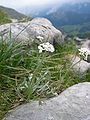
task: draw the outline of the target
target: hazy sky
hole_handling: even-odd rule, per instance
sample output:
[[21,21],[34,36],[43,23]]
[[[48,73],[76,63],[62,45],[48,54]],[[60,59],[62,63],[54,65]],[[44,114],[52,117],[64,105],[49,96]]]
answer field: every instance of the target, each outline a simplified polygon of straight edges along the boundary
[[90,0],[0,0],[0,5],[7,6],[8,7],[17,8],[25,6],[34,6],[45,5],[49,4],[47,5],[54,4],[61,4],[67,2],[79,2],[79,1],[83,2],[87,1],[90,2]]

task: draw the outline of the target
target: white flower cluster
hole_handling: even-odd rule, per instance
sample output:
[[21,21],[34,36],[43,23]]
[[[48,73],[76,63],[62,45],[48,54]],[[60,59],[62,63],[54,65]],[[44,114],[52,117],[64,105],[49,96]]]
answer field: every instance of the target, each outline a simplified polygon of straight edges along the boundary
[[38,46],[39,52],[40,53],[44,52],[42,51],[54,52],[55,50],[54,46],[48,42],[44,43],[43,43]]
[[90,56],[90,50],[86,48],[80,48],[82,49],[78,49],[80,53],[79,54],[83,56],[86,61],[88,57],[89,54]]

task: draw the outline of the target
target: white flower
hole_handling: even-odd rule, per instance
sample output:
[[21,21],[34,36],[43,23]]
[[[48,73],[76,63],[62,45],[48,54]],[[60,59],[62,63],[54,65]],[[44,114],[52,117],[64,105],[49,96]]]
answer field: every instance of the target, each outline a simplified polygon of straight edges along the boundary
[[38,46],[39,52],[39,53],[43,53],[41,52],[45,49],[41,47],[41,45]]
[[90,56],[90,50],[87,48],[80,48],[82,49],[78,49],[80,53],[79,54],[83,56],[86,61],[88,57],[89,54]]
[[41,36],[37,36],[36,38],[40,40],[42,42],[43,39],[45,39]]
[[41,44],[38,46],[39,52],[40,53],[44,52],[42,51],[54,52],[55,50],[54,46],[48,42]]
[[29,80],[30,82],[33,77],[33,74],[31,73],[28,78],[29,78]]

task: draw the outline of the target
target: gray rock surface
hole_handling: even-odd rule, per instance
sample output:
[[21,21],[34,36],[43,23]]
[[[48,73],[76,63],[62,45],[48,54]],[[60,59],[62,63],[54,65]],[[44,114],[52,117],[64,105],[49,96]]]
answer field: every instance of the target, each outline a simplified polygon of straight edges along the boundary
[[[4,40],[7,40],[8,36],[9,38],[10,30],[12,34],[12,38],[18,42],[19,42],[19,41],[27,44],[28,43],[30,44],[31,43],[35,40],[37,39],[38,42],[42,43],[45,42],[49,42],[53,44],[55,42],[61,44],[64,40],[62,33],[54,27],[50,21],[44,18],[36,18],[31,21],[23,23],[14,23],[2,25],[0,27],[0,35],[5,35],[3,36]],[[38,39],[36,38],[39,36],[40,36],[44,38],[43,40]]]
[[86,48],[90,50],[90,40],[85,40],[87,41],[84,41],[81,47],[84,48]]
[[8,114],[4,120],[90,120],[90,83],[88,82],[84,82],[86,83],[81,83],[73,86],[69,88],[60,94],[58,97],[52,98],[49,100],[45,100],[40,106],[38,101],[37,101],[25,104],[26,105],[22,105],[13,110],[9,113]]
[[90,63],[86,62],[88,61],[81,60],[78,56],[72,55],[70,57],[70,61],[72,65],[71,66],[74,70],[74,71],[82,74],[88,71],[86,70],[89,70],[90,68]]

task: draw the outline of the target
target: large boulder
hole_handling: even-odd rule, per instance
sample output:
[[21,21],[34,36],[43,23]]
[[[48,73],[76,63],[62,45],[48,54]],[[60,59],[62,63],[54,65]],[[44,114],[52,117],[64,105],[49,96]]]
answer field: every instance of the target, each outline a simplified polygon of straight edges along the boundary
[[[0,35],[3,36],[3,39],[6,40],[11,37],[16,41],[18,42],[27,43],[25,44],[29,43],[29,44],[33,42],[34,40],[34,42],[37,41],[41,43],[46,42],[50,42],[51,44],[56,43],[60,44],[63,43],[64,39],[62,33],[54,27],[50,21],[44,18],[36,18],[31,21],[22,23],[14,23],[2,25],[0,27]],[[41,37],[42,39],[39,38]]]
[[13,110],[9,113],[8,114],[4,120],[90,120],[90,83],[88,82],[84,82],[86,83],[81,83],[73,86],[69,88],[62,93],[57,97],[53,98],[49,100],[44,101],[42,104],[38,104],[41,103],[37,101],[30,103],[28,103],[24,105],[22,105]]

